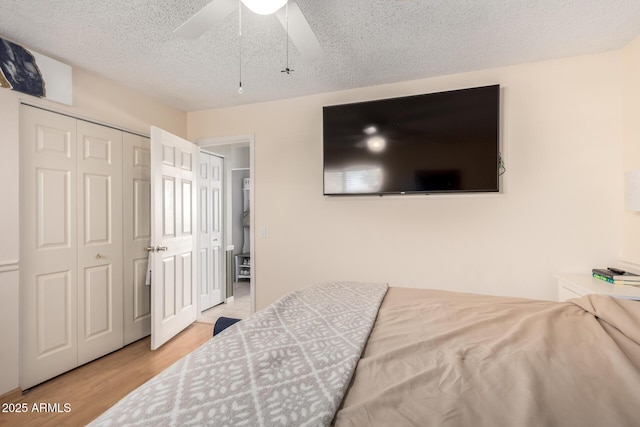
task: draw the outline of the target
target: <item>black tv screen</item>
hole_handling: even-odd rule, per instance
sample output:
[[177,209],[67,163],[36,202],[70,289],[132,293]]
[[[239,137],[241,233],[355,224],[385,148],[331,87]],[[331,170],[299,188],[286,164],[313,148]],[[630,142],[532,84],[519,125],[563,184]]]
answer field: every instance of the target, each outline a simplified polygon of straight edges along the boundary
[[324,195],[371,195],[423,193],[499,192],[499,85],[481,87],[381,100],[323,107],[323,145]]

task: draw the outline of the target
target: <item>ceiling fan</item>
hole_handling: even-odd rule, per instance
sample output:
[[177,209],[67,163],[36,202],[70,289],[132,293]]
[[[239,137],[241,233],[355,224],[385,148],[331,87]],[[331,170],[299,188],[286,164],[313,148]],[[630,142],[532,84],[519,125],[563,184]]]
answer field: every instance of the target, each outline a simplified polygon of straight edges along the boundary
[[[321,57],[324,53],[320,44],[303,14],[296,2],[292,0],[240,0],[246,7],[256,13],[266,15],[275,14],[287,31],[290,39],[306,61],[312,61]],[[213,0],[177,28],[174,33],[182,37],[194,39],[200,36],[239,7],[239,0]]]

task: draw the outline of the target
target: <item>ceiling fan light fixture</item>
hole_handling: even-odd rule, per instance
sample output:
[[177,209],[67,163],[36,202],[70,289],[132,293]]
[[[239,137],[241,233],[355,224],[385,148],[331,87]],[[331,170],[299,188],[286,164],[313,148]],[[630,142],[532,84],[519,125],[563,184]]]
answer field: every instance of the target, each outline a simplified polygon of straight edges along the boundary
[[284,6],[287,2],[287,0],[241,0],[244,5],[248,8],[255,13],[263,15],[268,15],[274,13]]

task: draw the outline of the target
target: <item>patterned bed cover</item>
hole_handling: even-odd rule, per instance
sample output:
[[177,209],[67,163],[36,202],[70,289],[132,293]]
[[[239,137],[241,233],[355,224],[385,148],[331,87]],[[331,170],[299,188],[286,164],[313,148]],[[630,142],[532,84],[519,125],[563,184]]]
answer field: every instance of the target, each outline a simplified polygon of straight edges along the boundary
[[187,426],[191,425],[240,426],[325,426],[331,423],[342,400],[374,323],[379,306],[387,290],[387,285],[346,282],[330,282],[294,292],[221,333],[128,395],[93,422],[90,426]]

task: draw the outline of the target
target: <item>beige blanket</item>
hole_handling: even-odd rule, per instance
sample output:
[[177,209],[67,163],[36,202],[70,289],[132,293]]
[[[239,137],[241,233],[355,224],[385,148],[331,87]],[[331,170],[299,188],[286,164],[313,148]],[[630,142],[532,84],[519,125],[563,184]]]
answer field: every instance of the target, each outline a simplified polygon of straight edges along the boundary
[[609,297],[593,295],[563,303],[454,293],[444,291],[390,288],[382,304],[375,324],[352,383],[334,422],[336,426],[545,426],[640,426],[640,302],[614,299]]

